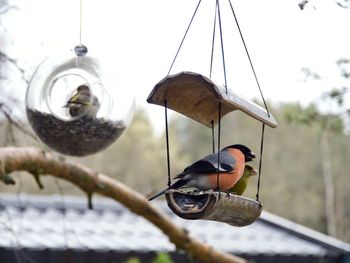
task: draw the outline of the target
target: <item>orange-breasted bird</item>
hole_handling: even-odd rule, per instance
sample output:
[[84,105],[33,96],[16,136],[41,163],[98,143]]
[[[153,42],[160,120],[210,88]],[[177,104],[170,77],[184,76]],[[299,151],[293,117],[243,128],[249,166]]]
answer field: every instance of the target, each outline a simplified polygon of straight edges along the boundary
[[246,162],[251,162],[256,155],[247,147],[240,144],[235,144],[223,148],[220,152],[220,165],[218,165],[218,153],[211,154],[195,162],[183,170],[184,171],[173,178],[179,180],[177,181],[162,191],[152,196],[148,200],[150,201],[160,196],[170,189],[191,188],[196,188],[203,191],[211,189],[216,190],[218,189],[224,191],[228,190],[233,187],[242,176]]

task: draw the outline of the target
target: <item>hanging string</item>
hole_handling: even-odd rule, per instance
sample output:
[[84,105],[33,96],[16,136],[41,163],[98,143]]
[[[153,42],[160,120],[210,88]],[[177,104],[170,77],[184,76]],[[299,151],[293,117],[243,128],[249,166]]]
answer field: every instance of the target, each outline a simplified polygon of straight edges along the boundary
[[268,117],[270,117],[270,113],[266,102],[259,82],[257,76],[251,59],[245,42],[244,38],[242,33],[236,16],[232,5],[231,0],[229,0],[229,3],[237,26],[240,36],[246,52],[249,62],[255,78],[255,80],[259,89],[264,105],[268,115]]
[[217,11],[217,6],[218,8],[217,1],[215,7],[214,22],[213,27],[212,44],[211,55],[210,68],[210,72],[209,77],[211,80],[212,74],[213,61],[214,53],[215,36],[216,34],[216,27]]
[[79,27],[79,44],[82,45],[82,20],[83,22],[82,2],[84,0],[80,0],[80,4],[79,8],[80,10],[79,18],[80,16]]
[[167,106],[167,100],[165,100],[164,103],[165,112],[165,116],[166,134],[166,143],[167,161],[167,168],[168,182],[167,184],[169,188],[171,184],[170,166],[170,157],[169,144],[169,140],[168,123]]
[[260,157],[259,162],[258,181],[257,188],[256,201],[260,202],[259,201],[260,184],[261,177],[262,167],[263,148],[264,142],[264,135],[265,127],[265,123],[263,123],[262,126],[261,142],[260,145]]
[[225,87],[225,91],[226,95],[228,93],[227,86],[226,68],[225,57],[224,53],[223,36],[222,30],[221,17],[220,9],[219,0],[216,1],[217,5],[218,19],[219,23],[220,35],[221,47],[222,57],[223,67],[224,75]]
[[196,14],[201,2],[201,0],[199,0],[199,1],[194,12],[190,21],[187,28],[182,40],[178,49],[174,58],[167,74],[168,75],[169,75],[176,60],[180,50],[186,37],[189,30],[191,26],[193,20]]
[[220,190],[219,180],[220,176],[219,170],[220,168],[220,150],[221,128],[221,102],[219,102],[219,106],[218,113],[219,111],[218,118],[218,145],[217,149],[218,153],[218,159],[217,176],[217,188]]
[[215,141],[214,126],[214,122],[212,119],[211,123],[212,137],[212,152],[215,153]]

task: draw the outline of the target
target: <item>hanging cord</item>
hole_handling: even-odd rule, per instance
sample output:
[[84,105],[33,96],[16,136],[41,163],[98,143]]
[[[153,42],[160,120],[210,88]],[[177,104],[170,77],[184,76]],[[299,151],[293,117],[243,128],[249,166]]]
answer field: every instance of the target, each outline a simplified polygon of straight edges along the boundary
[[218,121],[218,148],[217,146],[218,152],[218,159],[217,176],[217,188],[220,190],[219,180],[220,176],[219,170],[220,168],[220,147],[221,131],[221,102],[219,102],[219,108],[218,112],[219,110]]
[[194,12],[187,28],[182,40],[178,49],[174,58],[167,74],[168,75],[169,75],[176,60],[180,50],[186,37],[189,30],[191,26],[193,20],[196,14],[201,2],[201,0],[199,0],[199,1]]
[[[210,79],[212,76],[213,61],[214,55],[214,49],[215,41],[216,29],[217,11],[218,6],[216,1],[214,17],[213,29],[212,44],[211,54],[210,67]],[[215,152],[215,135],[214,124],[214,120],[211,121],[212,139],[212,149],[213,155]]]
[[[213,61],[214,53],[214,46],[215,42],[216,28],[217,12],[217,8],[218,6],[216,1],[215,9],[213,29],[212,44],[211,55],[210,68],[210,72],[209,77],[211,80],[212,74]],[[214,151],[215,153],[215,150]]]
[[[255,78],[255,80],[259,89],[261,97],[263,101],[268,117],[270,117],[270,113],[266,102],[259,82],[252,61],[248,50],[241,30],[231,2],[231,0],[229,0],[229,2],[231,9],[233,15],[243,44],[252,70]],[[264,124],[263,122],[262,127],[261,141],[260,148],[260,152],[259,169],[258,180],[256,197],[256,201],[260,203],[259,199],[260,189],[261,176],[262,168],[263,148],[264,142],[265,122]]]
[[270,117],[270,113],[268,108],[259,82],[257,76],[251,59],[245,42],[244,38],[242,33],[236,16],[232,5],[231,0],[229,0],[229,2],[237,27],[240,34],[241,39],[245,49],[249,62],[252,70],[258,87],[266,110],[268,115],[268,117]]
[[223,34],[222,29],[221,18],[220,9],[219,0],[216,1],[217,5],[218,19],[219,23],[220,35],[221,47],[222,57],[223,67],[224,75],[225,87],[225,91],[226,95],[228,93],[227,86],[226,68],[225,61],[224,49],[223,40]]
[[79,10],[80,14],[79,15],[79,44],[82,45],[82,26],[83,16],[82,12],[83,14],[82,9],[83,9],[82,6],[82,1],[84,0],[80,0]]
[[83,19],[83,0],[80,0],[79,5],[79,43],[76,47],[75,45],[74,51],[77,56],[77,57],[81,57],[86,55],[88,51],[87,47],[86,46],[82,44],[82,37]]
[[165,115],[166,133],[166,143],[167,161],[167,168],[168,182],[167,184],[169,188],[171,184],[170,166],[170,159],[169,142],[169,138],[168,123],[167,106],[167,100],[164,101]]
[[262,168],[262,159],[263,153],[264,137],[265,127],[265,123],[263,123],[262,126],[261,142],[260,147],[260,152],[259,169],[257,189],[256,200],[257,201],[260,203],[259,198],[260,187],[260,183]]
[[214,126],[214,122],[212,119],[211,123],[212,137],[212,150],[214,154],[215,152],[215,141]]

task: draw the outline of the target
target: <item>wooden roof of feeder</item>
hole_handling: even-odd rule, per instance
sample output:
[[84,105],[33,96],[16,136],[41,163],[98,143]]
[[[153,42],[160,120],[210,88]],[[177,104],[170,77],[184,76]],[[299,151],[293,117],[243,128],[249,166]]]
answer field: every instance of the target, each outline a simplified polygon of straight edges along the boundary
[[199,194],[191,194],[176,190],[168,190],[165,194],[169,208],[176,214],[182,218],[187,219],[201,219],[224,222],[234,226],[239,226],[239,227],[248,225],[254,222],[260,215],[262,211],[262,207],[261,203],[249,198],[226,193],[210,192]]
[[260,106],[239,96],[228,89],[226,94],[225,89],[217,86],[211,80],[200,74],[191,72],[181,72],[177,74],[168,76],[155,85],[147,100],[150,103],[164,106],[165,99],[167,102],[167,107],[180,113],[211,128],[211,122],[214,121],[214,125],[218,123],[218,103],[222,102],[221,117],[225,116],[226,114],[235,110],[239,110],[262,122],[274,128],[278,125],[273,115],[268,116],[267,111]]

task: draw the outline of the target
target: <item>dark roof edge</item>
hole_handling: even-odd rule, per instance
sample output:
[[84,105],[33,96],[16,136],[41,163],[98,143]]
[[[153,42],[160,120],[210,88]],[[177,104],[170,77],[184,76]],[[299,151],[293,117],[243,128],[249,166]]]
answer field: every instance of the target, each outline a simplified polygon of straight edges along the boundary
[[286,219],[270,213],[265,211],[263,211],[259,220],[264,223],[284,230],[291,234],[320,245],[329,249],[335,250],[339,252],[345,252],[350,254],[350,244],[347,243],[327,235],[321,233],[317,231],[301,225]]

